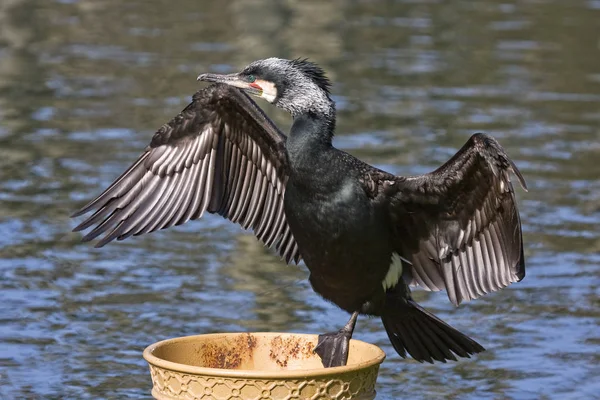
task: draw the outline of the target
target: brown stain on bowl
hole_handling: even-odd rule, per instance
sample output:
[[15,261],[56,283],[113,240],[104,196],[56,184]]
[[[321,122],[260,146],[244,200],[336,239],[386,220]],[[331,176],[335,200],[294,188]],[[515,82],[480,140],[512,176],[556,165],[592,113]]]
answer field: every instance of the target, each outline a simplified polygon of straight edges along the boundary
[[203,360],[203,366],[210,368],[229,369],[239,369],[244,361],[248,362],[252,360],[253,356],[253,352],[257,344],[257,340],[252,334],[246,333],[237,336],[233,342],[225,341],[222,343],[204,343],[200,345],[198,352],[201,356]]
[[287,368],[290,359],[304,359],[312,357],[314,352],[314,344],[296,337],[291,337],[283,338],[280,336],[276,336],[271,340],[270,347],[271,347],[269,356],[277,365],[283,368]]

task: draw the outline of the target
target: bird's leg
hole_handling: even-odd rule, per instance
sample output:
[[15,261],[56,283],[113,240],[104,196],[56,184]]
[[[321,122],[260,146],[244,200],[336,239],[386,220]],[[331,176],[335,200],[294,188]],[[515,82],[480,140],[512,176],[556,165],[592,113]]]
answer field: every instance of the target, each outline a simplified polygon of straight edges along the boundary
[[353,313],[348,322],[343,328],[336,332],[332,332],[319,335],[318,343],[314,351],[316,353],[320,356],[323,366],[327,368],[346,365],[349,351],[349,342],[352,336],[359,313],[358,311]]

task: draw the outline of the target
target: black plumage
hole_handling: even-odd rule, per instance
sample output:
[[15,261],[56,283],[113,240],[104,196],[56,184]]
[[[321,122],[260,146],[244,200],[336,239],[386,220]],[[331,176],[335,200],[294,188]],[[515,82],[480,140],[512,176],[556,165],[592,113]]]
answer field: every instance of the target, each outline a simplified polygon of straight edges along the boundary
[[[74,229],[78,231],[95,226],[83,239],[88,241],[104,234],[97,246],[197,219],[206,211],[219,214],[251,230],[268,246],[273,247],[286,262],[304,260],[310,271],[310,282],[317,293],[353,315],[348,324],[338,332],[321,335],[317,351],[327,367],[346,363],[348,345],[358,314],[380,316],[393,346],[403,358],[408,353],[418,361],[451,360],[482,351],[483,347],[413,302],[408,285],[418,285],[428,290],[447,290],[450,301],[456,305],[504,287],[523,278],[525,271],[520,220],[509,175],[513,171],[525,189],[525,182],[516,167],[495,139],[485,134],[474,134],[457,154],[435,172],[415,177],[397,176],[375,168],[332,146],[335,123],[335,106],[329,95],[330,84],[321,68],[306,60],[266,59],[252,63],[240,73],[228,75],[202,74],[199,79],[218,83],[196,92],[190,105],[157,132],[141,157],[97,198],[73,215],[79,216],[95,209],[95,213]],[[244,91],[265,99],[290,112],[295,119],[288,138],[280,132]]]

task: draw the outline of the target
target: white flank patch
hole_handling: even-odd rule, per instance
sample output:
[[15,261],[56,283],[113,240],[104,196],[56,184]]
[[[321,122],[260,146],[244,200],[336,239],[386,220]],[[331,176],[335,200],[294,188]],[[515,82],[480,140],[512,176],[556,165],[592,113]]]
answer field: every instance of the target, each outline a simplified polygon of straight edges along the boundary
[[277,96],[277,90],[274,84],[271,82],[263,80],[256,80],[254,83],[261,87],[263,91],[261,97],[270,103],[274,102]]
[[403,258],[395,252],[393,252],[390,266],[385,278],[382,282],[382,284],[384,291],[395,286],[401,278],[402,274],[402,262]]

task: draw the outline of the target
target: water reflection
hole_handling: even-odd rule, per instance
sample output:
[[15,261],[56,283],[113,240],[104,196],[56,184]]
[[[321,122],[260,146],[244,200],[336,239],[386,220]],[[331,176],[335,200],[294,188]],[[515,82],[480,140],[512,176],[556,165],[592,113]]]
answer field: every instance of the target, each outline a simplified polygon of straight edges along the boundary
[[[485,345],[490,350],[472,360],[446,365],[422,365],[394,356],[378,320],[360,319],[356,337],[380,344],[388,354],[378,386],[379,398],[532,398],[593,398],[600,390],[596,378],[600,373],[599,311],[600,261],[600,165],[595,161],[600,153],[600,58],[598,54],[600,10],[596,1],[460,1],[282,2],[267,0],[224,2],[182,0],[176,4],[152,0],[64,1],[8,0],[0,4],[0,398],[147,398],[150,382],[141,354],[144,345],[163,338],[211,331],[268,330],[323,332],[344,324],[346,316],[311,292],[302,267],[286,267],[252,237],[218,217],[95,250],[71,233],[67,215],[111,181],[144,148],[154,130],[181,109],[198,86],[194,79],[200,71],[231,71],[261,56],[309,57],[323,65],[335,80],[334,94],[340,108],[337,144],[370,162],[394,172],[406,174],[427,172],[446,160],[474,131],[486,131],[498,137],[526,176],[531,193],[519,193],[527,245],[528,276],[521,284],[453,310],[443,294],[416,293],[426,306]],[[264,106],[282,127],[289,126],[289,117]]]

